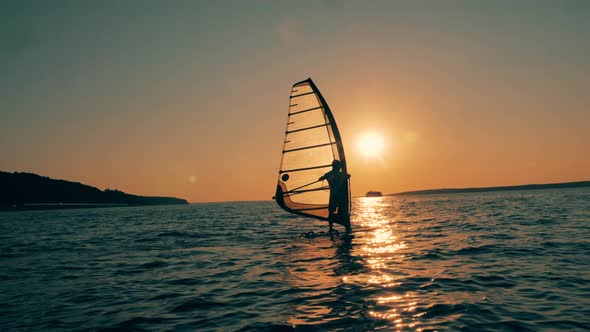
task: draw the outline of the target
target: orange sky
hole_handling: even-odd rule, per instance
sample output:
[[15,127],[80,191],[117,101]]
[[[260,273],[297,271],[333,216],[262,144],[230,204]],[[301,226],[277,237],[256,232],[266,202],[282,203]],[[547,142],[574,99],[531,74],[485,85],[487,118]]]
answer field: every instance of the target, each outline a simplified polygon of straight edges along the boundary
[[[302,6],[287,2],[235,2],[153,3],[135,7],[131,4],[103,8],[100,4],[36,3],[34,9],[17,3],[0,12],[2,49],[0,59],[0,170],[31,172],[136,194],[177,196],[193,202],[235,200],[269,200],[275,192],[291,84],[311,76],[331,107],[343,137],[355,196],[374,189],[387,193],[427,188],[488,186],[590,180],[590,94],[590,5],[584,2],[449,2],[442,3],[398,2],[309,2]],[[358,137],[373,129],[386,139],[384,153],[378,158],[365,158],[357,148]]]

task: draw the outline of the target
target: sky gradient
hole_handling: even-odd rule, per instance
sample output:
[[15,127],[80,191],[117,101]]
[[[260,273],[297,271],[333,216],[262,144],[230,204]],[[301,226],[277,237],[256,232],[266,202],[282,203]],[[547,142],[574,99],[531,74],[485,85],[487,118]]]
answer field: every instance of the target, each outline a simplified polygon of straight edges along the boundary
[[[385,193],[441,187],[469,187],[590,180],[590,1],[368,1],[209,1],[50,1],[3,1],[0,10],[0,170],[29,172],[142,195],[177,196],[193,202],[236,200],[268,200],[274,195],[292,83],[312,77],[331,107],[343,137],[354,196],[376,189]],[[386,141],[383,156],[367,159],[357,148],[358,138],[370,131],[378,132]]]

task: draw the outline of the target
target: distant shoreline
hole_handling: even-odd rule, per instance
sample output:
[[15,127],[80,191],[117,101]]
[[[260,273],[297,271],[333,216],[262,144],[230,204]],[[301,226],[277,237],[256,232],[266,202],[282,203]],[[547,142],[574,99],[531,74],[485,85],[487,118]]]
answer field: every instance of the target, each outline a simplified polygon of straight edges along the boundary
[[29,211],[52,210],[62,210],[85,209],[105,208],[118,207],[133,207],[140,206],[144,207],[149,206],[174,205],[180,205],[178,204],[160,204],[142,205],[120,204],[112,204],[70,203],[59,204],[51,203],[41,203],[37,204],[28,204],[8,206],[0,206],[0,212],[23,211]]
[[5,212],[10,211],[28,211],[41,210],[74,209],[99,208],[113,207],[117,207],[130,206],[127,204],[94,204],[76,203],[70,204],[42,203],[37,204],[28,204],[8,206],[0,206],[0,210]]
[[490,192],[501,191],[537,190],[568,188],[577,188],[590,187],[590,181],[579,181],[577,182],[551,183],[549,184],[533,184],[509,186],[485,187],[461,188],[450,188],[430,189],[424,190],[408,191],[384,195],[385,196],[415,195],[447,194],[464,193]]
[[93,208],[110,207],[137,206],[171,205],[188,204],[186,200],[174,197],[163,197],[143,196],[128,194],[118,190],[105,189],[104,191],[81,183],[55,179],[31,173],[21,173],[17,172],[11,173],[0,171],[0,211],[52,210],[59,209]]

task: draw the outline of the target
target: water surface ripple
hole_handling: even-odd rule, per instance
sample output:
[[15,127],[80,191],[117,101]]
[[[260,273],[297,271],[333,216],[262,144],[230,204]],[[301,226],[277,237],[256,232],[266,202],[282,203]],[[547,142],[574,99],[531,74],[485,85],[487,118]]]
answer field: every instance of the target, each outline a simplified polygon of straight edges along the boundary
[[325,223],[288,215],[270,202],[217,203],[164,207],[138,207],[1,213],[0,218],[0,326],[3,331],[23,330],[40,331],[62,330],[235,331],[416,331],[449,330],[495,331],[590,330],[590,189],[569,189],[493,193],[366,198],[354,199],[353,238],[299,237],[300,233],[326,231]]

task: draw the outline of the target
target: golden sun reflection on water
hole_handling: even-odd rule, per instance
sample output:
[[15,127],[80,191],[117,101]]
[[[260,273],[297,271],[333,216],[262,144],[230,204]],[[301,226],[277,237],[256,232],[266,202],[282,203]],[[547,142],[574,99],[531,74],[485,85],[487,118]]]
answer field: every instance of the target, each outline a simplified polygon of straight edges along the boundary
[[356,319],[381,326],[394,331],[420,331],[427,328],[423,308],[428,305],[415,285],[421,283],[423,278],[416,274],[416,269],[420,269],[411,258],[416,248],[408,248],[413,241],[411,235],[419,231],[419,225],[408,221],[395,207],[400,202],[391,196],[380,198],[361,198],[354,201],[353,237],[346,238],[323,236],[298,241],[288,248],[288,269],[282,278],[292,285],[293,311],[286,320],[291,326],[300,327],[321,324],[323,329],[331,330],[331,324],[343,319]]
[[357,215],[357,221],[360,225],[359,233],[365,238],[359,252],[370,269],[368,276],[363,282],[374,287],[378,287],[392,295],[386,296],[380,296],[375,299],[368,299],[375,302],[375,307],[368,311],[368,315],[376,319],[389,321],[396,330],[409,330],[421,331],[419,317],[424,313],[412,314],[416,309],[415,294],[398,289],[402,284],[400,280],[405,276],[400,263],[404,261],[404,255],[397,252],[407,248],[406,244],[397,237],[396,233],[397,223],[393,216],[394,202],[391,198],[383,197],[368,197],[359,199],[356,209]]

